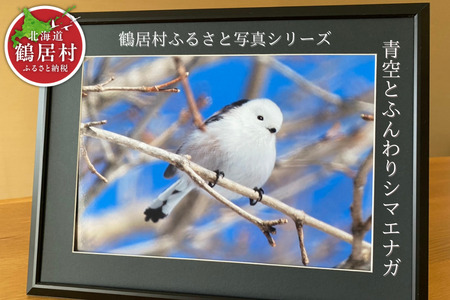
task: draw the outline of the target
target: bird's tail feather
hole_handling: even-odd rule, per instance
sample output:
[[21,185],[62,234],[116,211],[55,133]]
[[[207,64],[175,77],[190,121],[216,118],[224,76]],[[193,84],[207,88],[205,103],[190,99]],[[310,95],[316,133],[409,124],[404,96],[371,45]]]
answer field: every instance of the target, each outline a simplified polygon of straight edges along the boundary
[[187,180],[180,179],[169,187],[164,192],[159,195],[155,201],[153,201],[149,208],[146,209],[144,213],[145,215],[145,221],[151,220],[155,223],[160,219],[165,218],[173,209],[190,191],[193,187],[189,183]]

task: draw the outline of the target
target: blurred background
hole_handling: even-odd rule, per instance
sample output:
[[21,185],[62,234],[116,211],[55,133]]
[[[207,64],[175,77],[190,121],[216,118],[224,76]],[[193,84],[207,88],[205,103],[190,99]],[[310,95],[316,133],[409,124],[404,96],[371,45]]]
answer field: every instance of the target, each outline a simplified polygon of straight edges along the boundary
[[[373,148],[373,122],[362,119],[361,114],[374,114],[375,55],[291,55],[287,56],[181,56],[178,61],[189,73],[187,80],[204,120],[224,106],[240,99],[269,98],[278,104],[284,115],[283,129],[277,134],[277,162],[272,175],[264,187],[266,194],[346,232],[351,232],[352,220],[350,210],[354,194],[353,180]],[[302,265],[296,229],[293,222],[277,226],[276,247],[272,248],[259,229],[205,193],[194,191],[187,195],[169,216],[157,223],[145,222],[143,212],[156,197],[177,179],[163,179],[164,171],[168,164],[131,149],[89,137],[82,137],[81,141],[92,164],[109,182],[105,183],[88,169],[88,159],[82,155],[79,160],[79,204],[77,250],[136,255],[150,255],[293,265]],[[180,88],[181,93],[145,93],[133,91],[121,91],[85,92],[82,98],[82,122],[108,120],[101,128],[174,152],[195,127],[188,112],[185,91],[181,83],[170,86]],[[174,57],[88,57],[83,67],[83,87],[103,84],[104,88],[153,86],[167,82],[179,76]],[[333,268],[347,259],[352,251],[352,245],[305,225],[305,240],[311,266]],[[263,205],[250,206],[246,197],[234,202],[257,217],[267,220],[286,218],[283,214]],[[362,199],[364,220],[372,215],[372,171],[367,176]],[[365,241],[371,243],[371,230],[365,236]]]

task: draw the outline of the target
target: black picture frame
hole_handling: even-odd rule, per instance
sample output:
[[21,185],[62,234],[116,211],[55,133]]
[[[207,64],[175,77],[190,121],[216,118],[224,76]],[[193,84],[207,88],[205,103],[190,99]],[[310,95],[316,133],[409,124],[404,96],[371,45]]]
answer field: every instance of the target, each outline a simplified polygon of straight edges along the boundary
[[[40,89],[33,194],[28,280],[27,292],[31,295],[94,299],[129,299],[150,298],[175,299],[211,299],[248,298],[271,299],[425,299],[428,294],[428,231],[429,77],[429,4],[411,4],[223,9],[88,13],[73,13],[85,32],[87,47],[86,55],[117,55],[121,50],[118,44],[117,30],[127,31],[140,26],[167,28],[174,26],[208,26],[215,23],[226,24],[239,24],[269,22],[278,26],[295,21],[310,22],[312,27],[324,24],[333,30],[333,47],[313,50],[320,53],[377,53],[376,120],[375,174],[381,174],[375,186],[375,209],[373,243],[373,269],[371,273],[343,272],[306,268],[293,268],[185,260],[172,260],[129,256],[95,255],[73,252],[74,216],[76,212],[77,182],[81,70],[70,80],[58,86]],[[395,124],[402,134],[397,141],[401,150],[399,156],[391,159],[385,155],[387,139],[383,138],[391,120],[382,112],[388,112],[387,81],[383,79],[383,63],[390,60],[384,57],[383,41],[401,40],[400,63],[405,75],[396,82],[401,100],[396,105],[401,114]],[[389,201],[386,195],[389,168],[388,163],[396,161],[399,184],[404,187],[400,207],[405,208],[392,218],[386,208]],[[401,244],[401,254],[397,257],[386,257],[385,247],[392,239],[384,233],[397,230],[401,233],[395,243]],[[399,272],[394,275],[386,271],[389,264],[398,266]],[[197,48],[192,52],[208,54],[208,50]],[[184,50],[172,49],[170,54],[182,54]],[[158,49],[156,54],[165,54],[168,49]],[[234,47],[222,53],[237,53]],[[135,55],[146,54],[136,49]],[[304,54],[312,49],[304,47]],[[266,53],[274,52],[266,48]]]

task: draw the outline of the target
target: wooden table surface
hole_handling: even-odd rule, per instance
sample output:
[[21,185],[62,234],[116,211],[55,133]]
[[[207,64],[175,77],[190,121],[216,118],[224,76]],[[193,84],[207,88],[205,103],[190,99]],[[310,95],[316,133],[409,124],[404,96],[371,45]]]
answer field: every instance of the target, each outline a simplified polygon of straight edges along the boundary
[[[0,299],[10,300],[19,299],[51,299],[40,297],[32,297],[26,296],[26,289],[28,254],[28,247],[30,227],[31,205],[31,198],[0,200]],[[430,158],[430,238],[429,243],[430,247],[429,254],[429,299],[450,299],[450,201],[450,157]]]

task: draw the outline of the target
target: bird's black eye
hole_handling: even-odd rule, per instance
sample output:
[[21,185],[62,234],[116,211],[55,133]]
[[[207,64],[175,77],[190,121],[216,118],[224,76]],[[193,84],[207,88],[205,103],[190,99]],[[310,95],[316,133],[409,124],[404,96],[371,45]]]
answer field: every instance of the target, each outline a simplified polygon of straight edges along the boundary
[[258,120],[263,121],[264,119],[264,117],[260,115],[258,115],[257,118]]

